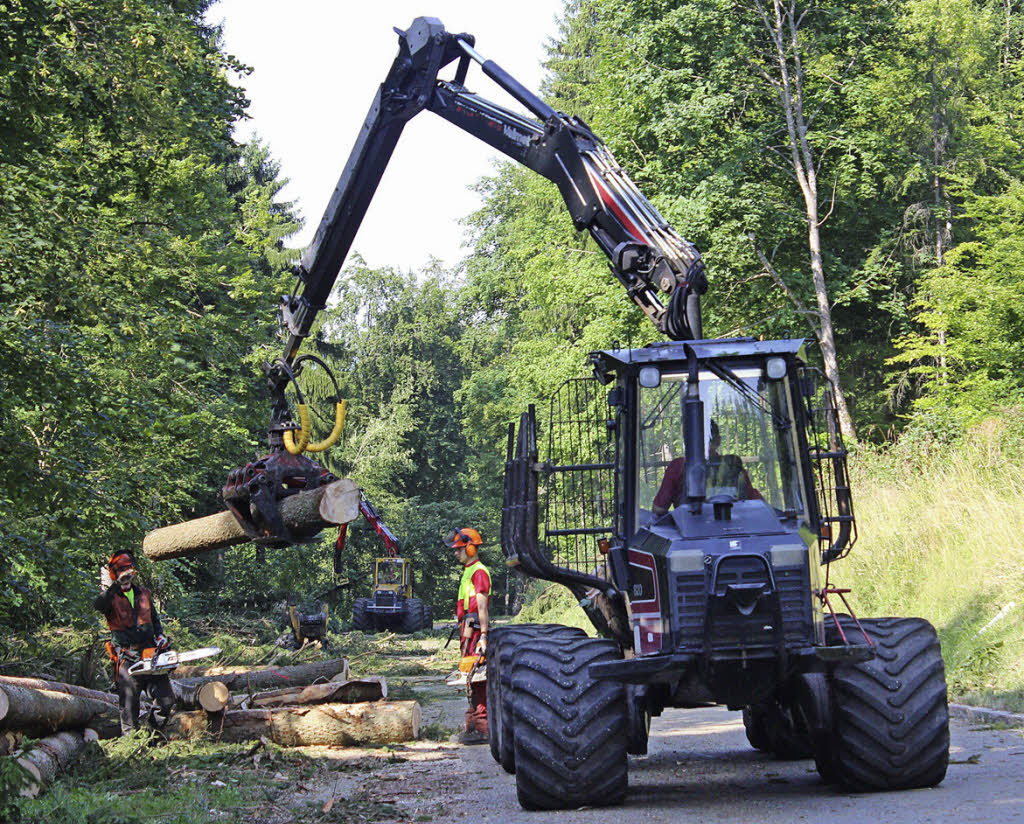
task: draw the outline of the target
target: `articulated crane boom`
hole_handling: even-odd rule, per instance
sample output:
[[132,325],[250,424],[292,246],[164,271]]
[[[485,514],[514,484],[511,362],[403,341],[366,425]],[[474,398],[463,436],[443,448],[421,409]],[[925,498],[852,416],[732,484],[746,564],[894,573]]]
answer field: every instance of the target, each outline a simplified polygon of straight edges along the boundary
[[[277,501],[285,494],[311,488],[334,479],[300,452],[322,450],[332,439],[308,447],[308,422],[301,398],[297,426],[284,393],[311,355],[298,356],[301,345],[329,296],[406,123],[422,110],[429,110],[558,185],[576,229],[587,230],[608,257],[612,273],[663,335],[679,341],[702,337],[699,298],[707,286],[702,260],[696,248],[676,233],[617,164],[609,150],[581,119],[556,111],[493,62],[476,53],[473,35],[448,33],[436,18],[420,17],[405,31],[397,30],[400,50],[376,95],[314,237],[296,268],[297,283],[292,295],[283,297],[278,311],[287,339],[282,358],[265,366],[273,401],[268,437],[269,456],[232,472],[223,490],[225,500],[252,539],[281,546],[309,536],[291,535],[277,514]],[[514,113],[468,90],[464,84],[472,62],[538,119]],[[453,80],[439,80],[438,73],[450,63],[457,62]],[[339,398],[335,438],[344,415]]]

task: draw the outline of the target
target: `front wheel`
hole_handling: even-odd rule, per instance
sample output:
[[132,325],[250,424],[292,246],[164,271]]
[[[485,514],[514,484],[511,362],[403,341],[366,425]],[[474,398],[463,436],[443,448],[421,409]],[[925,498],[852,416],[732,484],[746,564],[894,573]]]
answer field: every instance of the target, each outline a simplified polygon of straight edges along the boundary
[[368,632],[373,630],[373,621],[368,609],[370,601],[368,598],[356,598],[353,606],[352,629],[357,631]]
[[[902,790],[934,786],[941,782],[946,774],[949,750],[949,721],[944,663],[937,634],[930,623],[920,618],[882,618],[861,620],[862,626],[876,648],[877,656],[869,661],[838,665],[832,675],[834,735],[819,770],[825,780],[834,780],[847,789],[855,791]],[[851,619],[843,619],[843,629],[851,643],[864,643],[864,638]],[[838,632],[831,627],[829,643],[839,643]]]
[[629,736],[624,689],[618,682],[590,678],[589,665],[622,657],[616,643],[602,639],[577,639],[531,641],[517,654],[512,674],[512,695],[515,718],[514,739],[517,797],[526,810],[572,809],[583,806],[607,806],[623,803],[627,788],[627,747]]

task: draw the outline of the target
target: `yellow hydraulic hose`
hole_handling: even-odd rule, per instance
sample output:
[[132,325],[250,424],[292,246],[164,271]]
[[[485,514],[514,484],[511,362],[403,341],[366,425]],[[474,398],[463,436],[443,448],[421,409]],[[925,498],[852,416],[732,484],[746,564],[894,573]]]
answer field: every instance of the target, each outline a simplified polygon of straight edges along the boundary
[[305,449],[310,452],[320,452],[324,451],[336,443],[342,433],[346,417],[347,405],[347,400],[339,400],[336,405],[336,414],[334,426],[328,437],[324,440],[319,442],[308,444]]
[[297,442],[294,436],[294,430],[286,430],[283,434],[283,440],[285,447],[290,454],[294,455],[298,455],[307,449],[311,430],[310,417],[307,404],[299,403],[298,410],[300,422],[300,428]]

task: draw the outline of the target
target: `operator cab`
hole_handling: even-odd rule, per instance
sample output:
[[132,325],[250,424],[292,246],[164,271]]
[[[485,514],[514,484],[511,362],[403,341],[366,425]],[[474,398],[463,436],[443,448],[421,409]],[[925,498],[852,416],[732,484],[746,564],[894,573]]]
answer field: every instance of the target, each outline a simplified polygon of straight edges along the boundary
[[[762,366],[756,365],[729,369],[733,382],[705,369],[698,372],[699,397],[703,407],[701,444],[705,465],[703,496],[706,501],[748,510],[769,506],[778,518],[807,518],[805,485],[800,469],[785,361],[779,358],[774,366],[780,377],[770,378]],[[637,375],[638,411],[635,467],[636,509],[633,518],[637,529],[687,503],[686,454],[683,413],[687,389],[687,372],[674,367],[644,366]]]

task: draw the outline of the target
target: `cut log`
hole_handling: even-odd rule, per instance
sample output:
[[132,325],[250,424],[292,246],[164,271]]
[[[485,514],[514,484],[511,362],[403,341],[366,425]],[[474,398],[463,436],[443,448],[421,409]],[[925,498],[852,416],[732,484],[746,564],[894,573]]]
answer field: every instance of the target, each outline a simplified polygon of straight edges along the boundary
[[28,771],[32,778],[31,782],[21,790],[21,795],[31,798],[37,796],[43,787],[51,783],[61,771],[66,771],[75,760],[81,756],[88,744],[97,740],[96,731],[88,730],[65,731],[59,732],[38,741],[27,754],[18,758],[18,763]]
[[387,697],[387,686],[384,677],[373,677],[364,679],[345,681],[333,681],[306,686],[261,692],[251,695],[238,695],[231,697],[229,709],[245,709],[272,708],[297,705],[328,703],[358,703],[382,700]]
[[180,667],[175,671],[176,679],[181,686],[195,686],[213,680],[221,681],[232,691],[244,690],[251,693],[260,690],[308,685],[322,679],[327,680],[340,673],[348,673],[348,663],[345,657],[326,661],[272,668],[261,668],[234,666],[214,667]]
[[20,730],[28,734],[38,735],[64,729],[78,729],[88,726],[95,720],[105,715],[116,714],[116,707],[108,702],[61,692],[3,683],[0,687],[0,727]]
[[[239,523],[228,510],[209,516],[156,529],[146,535],[143,541],[143,551],[147,558],[155,561],[187,556],[244,543],[250,540]],[[283,521],[289,528],[306,531],[320,529],[350,522],[358,516],[359,492],[356,483],[348,479],[341,479],[318,489],[299,493],[286,498],[281,502],[280,509]]]
[[273,742],[286,747],[319,745],[334,746],[377,745],[413,740],[418,737],[422,718],[420,705],[417,701],[379,702],[351,704],[334,703],[271,709],[228,710],[218,715],[197,712],[177,714],[171,718],[170,727],[176,735],[187,737],[208,734],[221,741],[234,742],[259,739],[262,735]]
[[229,689],[222,681],[212,680],[193,685],[185,685],[177,681],[172,681],[172,686],[176,701],[176,705],[179,709],[188,710],[202,709],[208,712],[219,712],[225,708],[231,698]]
[[85,687],[37,678],[6,676],[0,676],[0,687],[7,685],[21,686],[60,692],[79,697],[89,698],[117,705],[117,696],[111,693],[90,689]]

